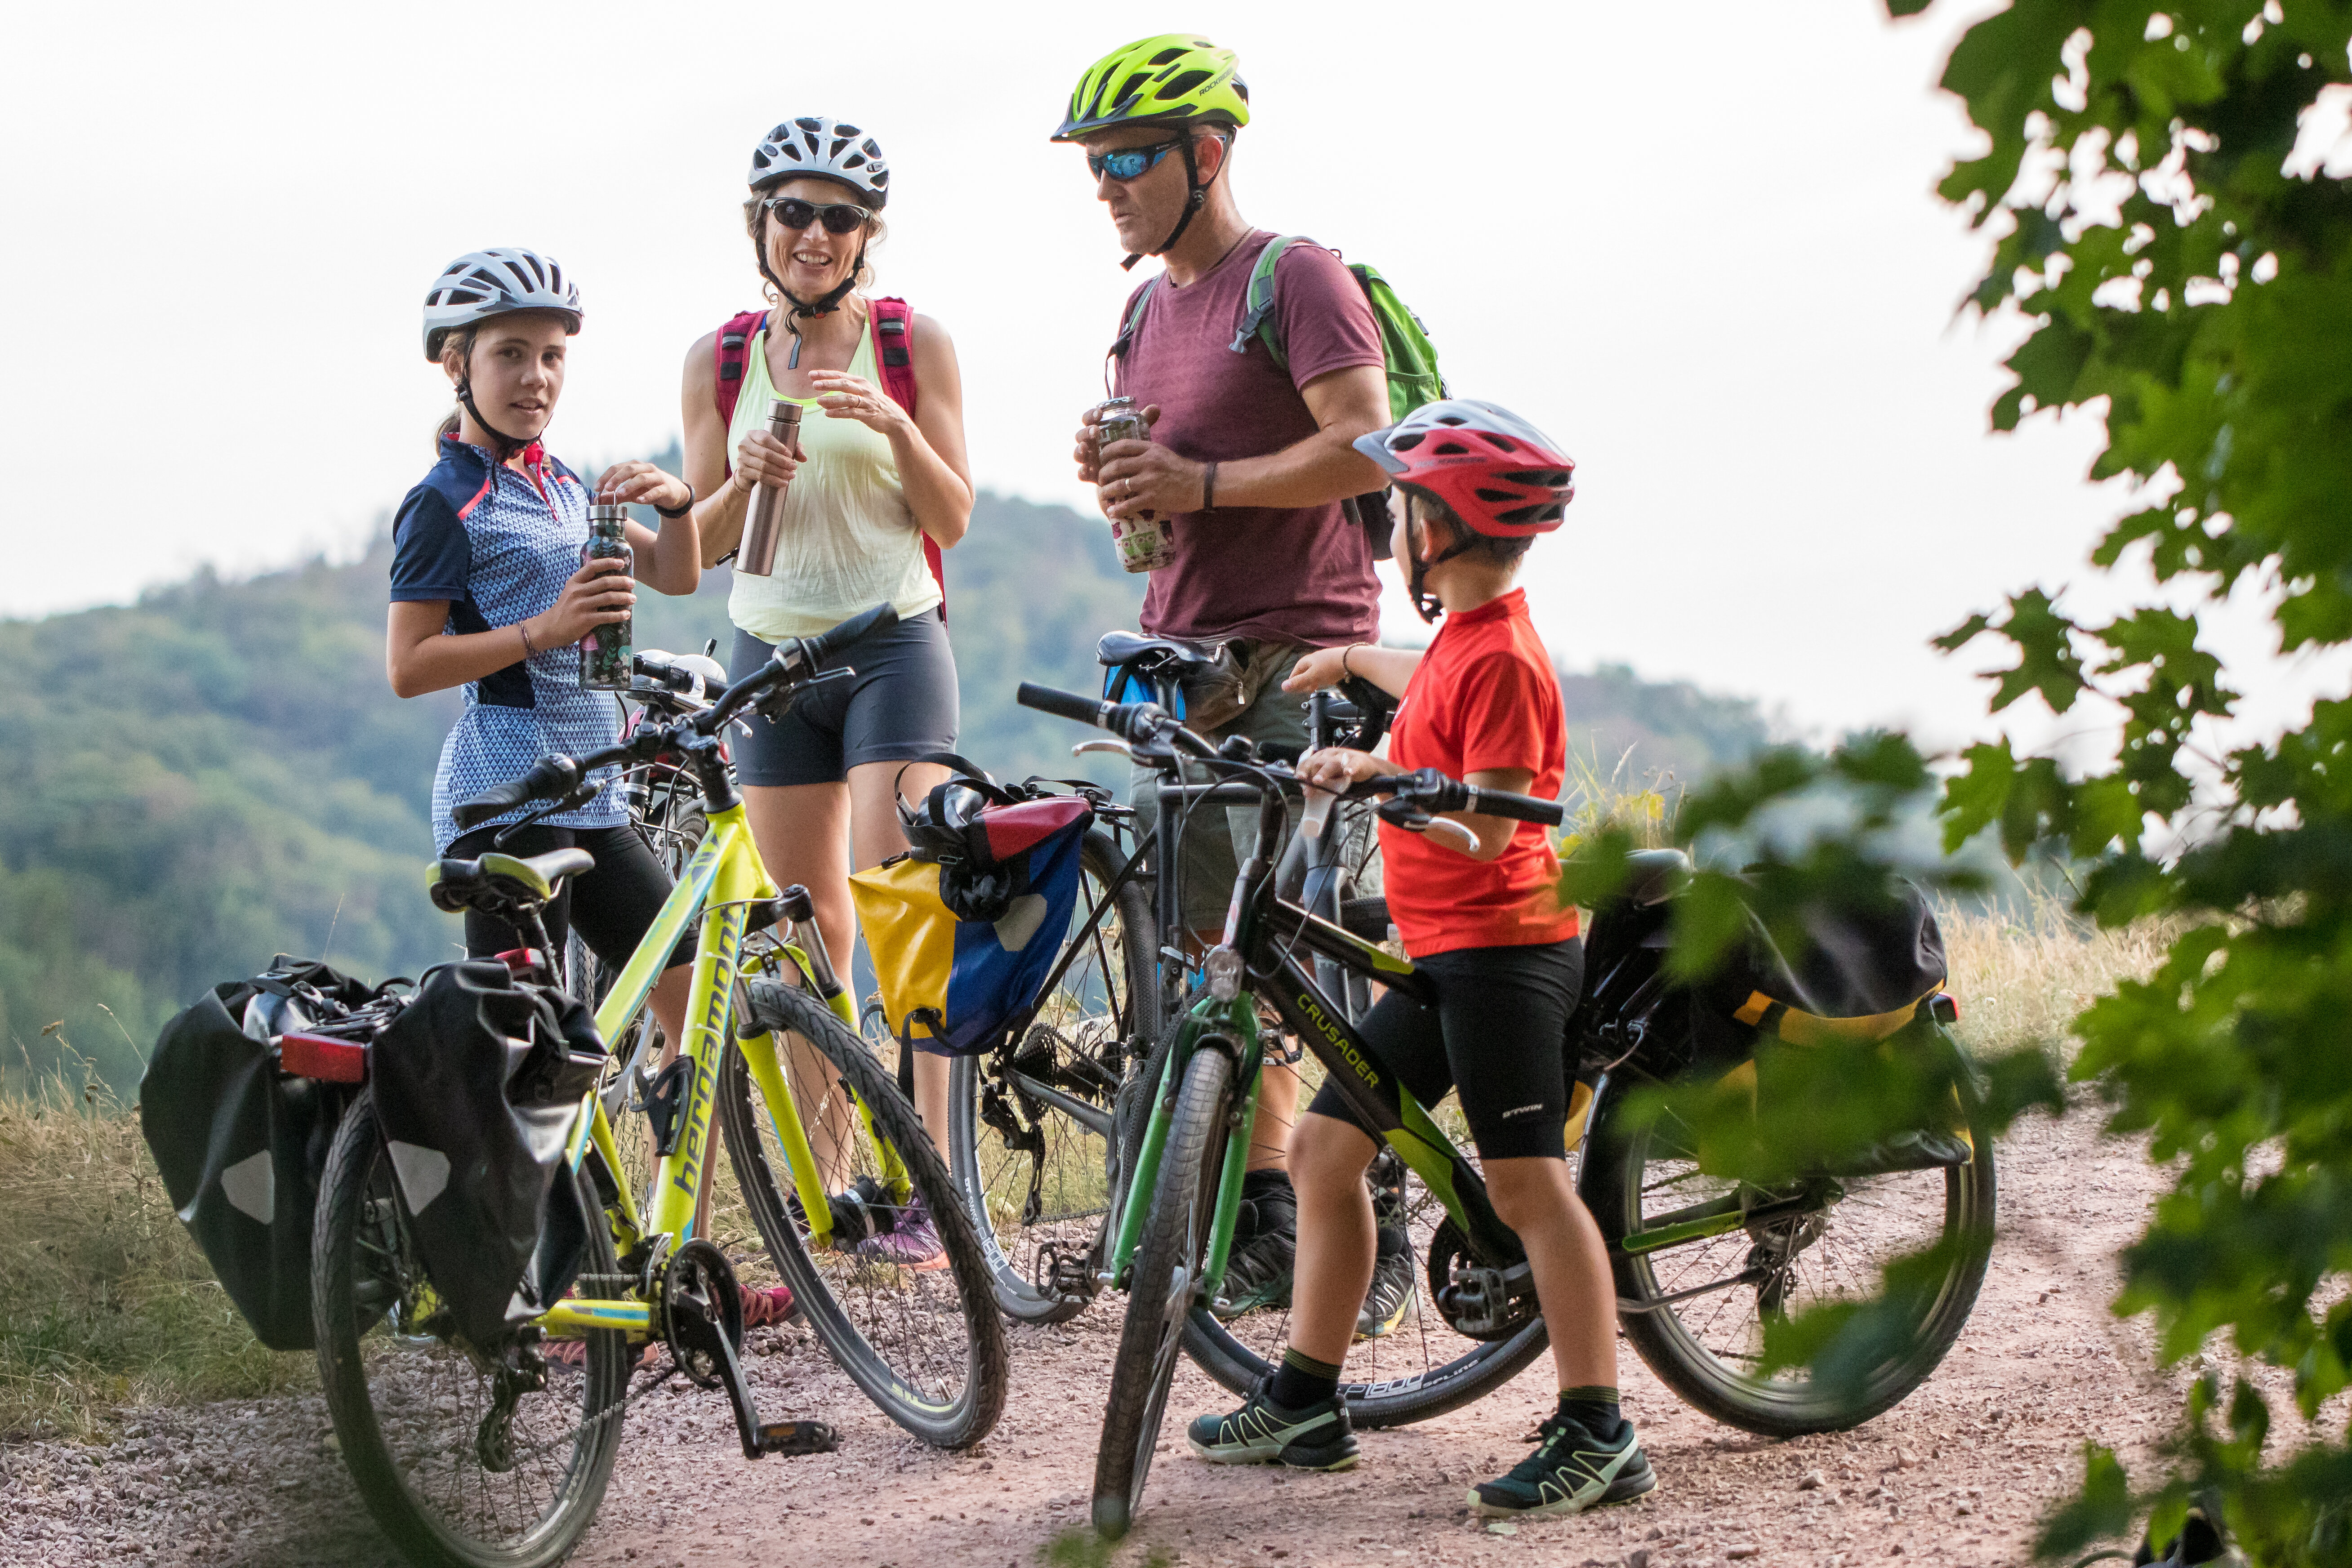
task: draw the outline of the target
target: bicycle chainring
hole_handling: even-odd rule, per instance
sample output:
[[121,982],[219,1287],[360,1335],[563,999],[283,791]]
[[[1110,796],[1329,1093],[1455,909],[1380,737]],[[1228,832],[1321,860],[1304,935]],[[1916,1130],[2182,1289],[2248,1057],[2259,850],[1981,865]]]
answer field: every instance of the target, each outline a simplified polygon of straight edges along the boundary
[[698,1237],[688,1241],[663,1262],[659,1297],[662,1308],[662,1331],[675,1365],[696,1385],[708,1389],[726,1386],[722,1359],[717,1352],[713,1335],[723,1334],[730,1345],[740,1350],[743,1337],[741,1293],[732,1268],[725,1255],[708,1240]]

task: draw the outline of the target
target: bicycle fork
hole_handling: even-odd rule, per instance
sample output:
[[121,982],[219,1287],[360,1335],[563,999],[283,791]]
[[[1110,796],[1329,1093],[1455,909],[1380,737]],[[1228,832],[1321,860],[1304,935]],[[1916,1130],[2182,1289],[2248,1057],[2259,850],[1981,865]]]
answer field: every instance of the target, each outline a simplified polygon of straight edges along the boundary
[[1171,1312],[1185,1313],[1193,1300],[1211,1298],[1223,1280],[1236,1224],[1260,1085],[1258,1069],[1262,1048],[1254,1003],[1245,993],[1229,1004],[1204,999],[1185,1017],[1156,1091],[1135,1172],[1124,1185],[1116,1244],[1097,1283],[1125,1289],[1150,1209],[1185,1070],[1198,1050],[1222,1050],[1234,1058],[1242,1092],[1232,1100],[1208,1244],[1200,1276],[1183,1302],[1171,1302]]

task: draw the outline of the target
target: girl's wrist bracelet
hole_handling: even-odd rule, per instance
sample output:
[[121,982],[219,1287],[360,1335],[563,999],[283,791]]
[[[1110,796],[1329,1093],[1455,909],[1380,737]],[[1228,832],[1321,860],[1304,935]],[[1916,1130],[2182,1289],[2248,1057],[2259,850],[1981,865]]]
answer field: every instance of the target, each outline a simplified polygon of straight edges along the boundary
[[689,494],[688,501],[675,510],[656,505],[653,508],[661,518],[673,521],[683,518],[692,510],[698,499],[691,481],[687,482]]
[[1349,645],[1342,649],[1341,663],[1343,678],[1354,679],[1349,663],[1349,657],[1356,647],[1364,645]]
[[1203,499],[1202,510],[1207,511],[1214,510],[1214,490],[1219,467],[1218,461],[1212,460],[1207,463],[1203,479]]
[[516,626],[525,649],[526,658],[535,657],[536,651],[528,632],[527,622],[517,622]]

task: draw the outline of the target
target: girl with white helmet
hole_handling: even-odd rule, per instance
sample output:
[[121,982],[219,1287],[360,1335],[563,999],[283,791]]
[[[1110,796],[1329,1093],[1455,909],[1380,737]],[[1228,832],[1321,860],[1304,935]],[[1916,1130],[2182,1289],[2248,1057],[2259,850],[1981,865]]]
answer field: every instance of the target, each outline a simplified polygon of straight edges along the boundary
[[[461,836],[452,817],[457,803],[520,774],[546,752],[583,753],[617,743],[615,704],[580,685],[577,644],[593,629],[630,616],[636,586],[615,559],[583,560],[591,489],[541,445],[565,384],[567,342],[583,321],[579,292],[553,260],[522,248],[474,251],[446,267],[428,294],[424,319],[424,354],[448,376],[459,404],[437,432],[436,466],[404,499],[395,518],[386,665],[394,691],[404,698],[462,686],[466,707],[445,743],[435,779],[431,817],[436,852],[446,857],[476,858],[520,811]],[[505,852],[528,856],[574,846],[594,856],[596,868],[571,882],[544,917],[559,952],[571,927],[615,969],[632,954],[670,890],[670,879],[608,789],[585,806],[548,816],[507,841]],[[658,531],[628,524],[639,581],[667,595],[690,595],[699,580],[699,548],[688,483],[644,461],[614,464],[595,481],[594,499],[651,505],[667,520]],[[669,1041],[680,1040],[693,947],[688,941],[656,987],[650,1006]],[[502,920],[470,912],[465,918],[468,955],[485,958],[524,942]]]
[[[909,761],[952,748],[958,727],[957,674],[947,639],[938,555],[965,534],[972,507],[955,349],[937,321],[866,292],[892,175],[877,141],[858,125],[806,115],[777,125],[754,150],[743,216],[770,309],[735,318],[692,345],[684,369],[683,410],[687,476],[704,498],[696,508],[704,565],[718,564],[740,544],[753,489],[763,482],[785,490],[778,545],[770,575],[736,573],[729,609],[738,631],[730,668],[738,677],[766,660],[780,639],[819,633],[883,600],[897,606],[899,624],[851,645],[836,662],[856,672],[845,688],[810,697],[779,721],[758,720],[734,752],[750,822],[763,859],[781,884],[804,883],[831,950],[848,952],[854,926],[846,877],[906,848],[896,799],[920,800],[946,770]],[[937,1136],[946,1129],[946,1062],[927,1055],[916,1063],[916,1104]],[[796,451],[769,435],[770,408],[779,395],[804,405]]]

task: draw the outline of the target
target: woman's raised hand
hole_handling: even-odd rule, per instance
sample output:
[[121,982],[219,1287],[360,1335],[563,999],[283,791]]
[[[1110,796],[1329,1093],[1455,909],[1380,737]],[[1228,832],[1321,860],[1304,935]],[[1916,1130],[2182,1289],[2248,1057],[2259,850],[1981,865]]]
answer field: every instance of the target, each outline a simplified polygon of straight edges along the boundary
[[899,405],[864,379],[845,372],[821,369],[810,372],[809,383],[819,402],[829,416],[852,419],[888,437],[902,426],[911,428],[912,423]]
[[635,604],[634,582],[618,558],[595,556],[585,563],[566,583],[555,605],[527,625],[531,644],[540,650],[575,644],[598,626],[627,618]]
[[761,483],[765,482],[781,491],[788,489],[802,458],[764,427],[749,432],[738,447],[731,481],[748,494]]
[[626,461],[611,466],[599,479],[594,490],[600,502],[642,504],[676,510],[688,504],[693,493],[687,482],[646,461]]

